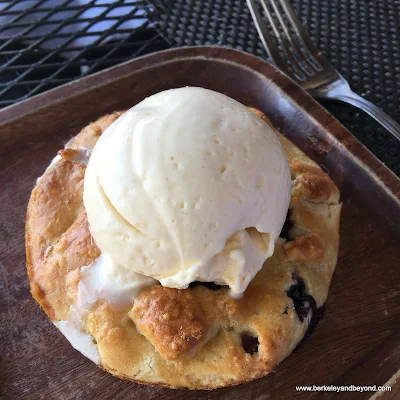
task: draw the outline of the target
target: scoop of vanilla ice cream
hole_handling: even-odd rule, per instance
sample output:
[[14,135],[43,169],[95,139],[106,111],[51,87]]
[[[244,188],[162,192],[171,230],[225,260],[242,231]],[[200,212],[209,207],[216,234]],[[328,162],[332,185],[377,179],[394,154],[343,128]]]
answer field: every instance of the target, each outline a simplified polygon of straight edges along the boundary
[[282,228],[289,205],[291,182],[287,158],[276,135],[266,123],[240,103],[222,94],[201,88],[187,87],[164,91],[149,97],[126,112],[105,131],[94,148],[86,172],[84,184],[84,202],[92,234],[100,250],[112,258],[111,268],[118,268],[118,277],[124,270],[156,278],[164,287],[185,288],[193,281],[207,281],[229,286],[233,296],[240,296],[268,257],[272,255],[275,242]]

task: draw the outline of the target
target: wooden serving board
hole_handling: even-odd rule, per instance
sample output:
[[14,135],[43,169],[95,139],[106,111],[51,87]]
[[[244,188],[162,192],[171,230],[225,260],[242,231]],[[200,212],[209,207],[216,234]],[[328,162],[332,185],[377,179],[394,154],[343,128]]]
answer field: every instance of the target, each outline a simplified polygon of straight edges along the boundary
[[[393,392],[380,398],[393,399],[400,395],[395,376],[400,367],[400,181],[323,108],[291,81],[266,62],[245,53],[216,47],[201,47],[170,50],[132,61],[30,99],[0,111],[0,398],[20,399],[218,399],[280,399],[322,397],[337,397],[331,393],[297,393],[295,385],[383,385],[392,378]],[[313,335],[267,377],[240,386],[207,392],[192,392],[149,387],[119,380],[104,372],[72,348],[31,297],[25,267],[24,227],[27,202],[35,182],[64,143],[89,122],[106,113],[130,107],[150,95],[162,90],[186,85],[201,86],[222,92],[246,104],[263,110],[281,131],[327,171],[339,187],[344,205],[342,214],[340,256],[326,305],[326,313]],[[352,393],[340,396],[351,399],[366,399],[374,393]]]

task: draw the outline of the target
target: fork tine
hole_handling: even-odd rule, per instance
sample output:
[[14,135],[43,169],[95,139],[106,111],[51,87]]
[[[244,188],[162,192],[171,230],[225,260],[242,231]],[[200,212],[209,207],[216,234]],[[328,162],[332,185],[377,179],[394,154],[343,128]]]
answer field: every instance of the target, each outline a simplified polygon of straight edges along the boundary
[[309,51],[307,52],[300,48],[302,52],[307,59],[317,71],[321,71],[323,69],[321,65],[318,61],[318,58],[321,58],[322,56],[321,52],[317,49],[311,40],[304,26],[298,18],[295,13],[291,5],[289,0],[279,0],[280,3],[290,23],[296,34],[299,41],[302,45],[302,46]]
[[[311,75],[313,74],[312,71],[308,73],[307,69],[303,67],[299,56],[296,52],[292,50],[288,44],[292,40],[284,35],[281,34],[274,20],[272,15],[267,6],[264,0],[260,0],[263,9],[265,13],[275,35],[278,41],[287,60],[289,61],[290,65],[289,67],[295,77],[296,78],[301,81],[305,80],[305,76],[304,73]],[[275,4],[273,0],[270,0],[273,6],[275,11],[278,15],[280,24],[285,27],[284,23]]]
[[[269,0],[273,8],[278,20],[286,37],[281,39],[288,41],[288,48],[292,50],[293,56],[298,64],[305,74],[312,76],[316,73],[313,68],[313,64],[309,60],[308,54],[305,54],[297,42],[288,28],[286,23],[283,18],[282,14],[278,7],[277,0]],[[276,33],[279,35],[279,32]]]
[[287,65],[282,58],[278,49],[275,44],[273,39],[269,33],[264,23],[256,5],[254,0],[246,0],[252,17],[262,42],[269,56],[274,62],[280,70],[284,71],[288,71]]

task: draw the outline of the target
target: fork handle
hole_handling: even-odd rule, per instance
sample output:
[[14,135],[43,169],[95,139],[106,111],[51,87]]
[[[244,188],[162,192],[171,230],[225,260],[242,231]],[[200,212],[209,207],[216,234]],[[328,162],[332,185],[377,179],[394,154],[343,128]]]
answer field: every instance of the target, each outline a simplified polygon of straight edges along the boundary
[[335,93],[331,98],[343,102],[350,104],[364,111],[372,117],[377,121],[383,126],[393,135],[400,141],[400,125],[379,108],[369,101],[365,99],[357,94],[350,90],[345,93]]

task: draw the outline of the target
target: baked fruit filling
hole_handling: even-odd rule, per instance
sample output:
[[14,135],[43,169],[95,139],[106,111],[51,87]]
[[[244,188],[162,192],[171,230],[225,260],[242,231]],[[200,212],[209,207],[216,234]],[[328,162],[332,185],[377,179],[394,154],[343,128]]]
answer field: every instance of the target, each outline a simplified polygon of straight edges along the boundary
[[[95,146],[101,135],[124,113],[118,112],[102,117],[85,128],[69,142],[39,180],[32,193],[28,208],[26,227],[27,264],[32,294],[50,318],[77,350],[114,375],[142,383],[194,389],[207,389],[236,384],[260,377],[270,372],[309,335],[321,316],[338,255],[340,210],[339,191],[333,182],[315,163],[272,127],[267,117],[259,110],[251,109],[259,118],[260,129],[272,129],[288,160],[290,193],[280,226],[276,226],[262,238],[258,230],[249,224],[240,238],[234,235],[226,254],[235,254],[234,265],[223,255],[203,263],[201,268],[180,269],[167,276],[151,260],[157,260],[157,245],[143,218],[132,223],[131,214],[125,212],[125,204],[110,189],[114,183],[111,177],[104,187],[109,202],[114,201],[115,212],[129,219],[118,219],[120,225],[125,227],[111,251],[118,249],[119,243],[131,243],[132,235],[139,235],[143,241],[150,237],[154,252],[147,252],[139,262],[140,270],[127,270],[123,263],[135,254],[117,254],[118,261],[102,250],[103,239],[95,240],[95,230],[88,217],[89,211],[83,202],[85,174]],[[246,266],[238,268],[243,257],[235,250],[242,249],[251,239],[265,258],[250,259],[253,250],[243,254],[254,263],[249,276]],[[174,226],[180,221],[170,217],[165,232],[165,244],[174,243]],[[175,206],[178,212],[189,213],[202,203],[179,202],[178,195]],[[232,167],[225,163],[219,171],[224,180]],[[180,160],[168,154],[168,160],[181,172]],[[108,212],[102,214],[104,227],[113,225]],[[207,231],[216,232],[216,220],[207,221]],[[233,276],[225,273],[230,267],[240,275]],[[255,180],[254,190],[263,183],[264,178]],[[226,266],[224,270],[215,272],[221,263]],[[145,169],[145,164],[137,166],[138,170]]]

